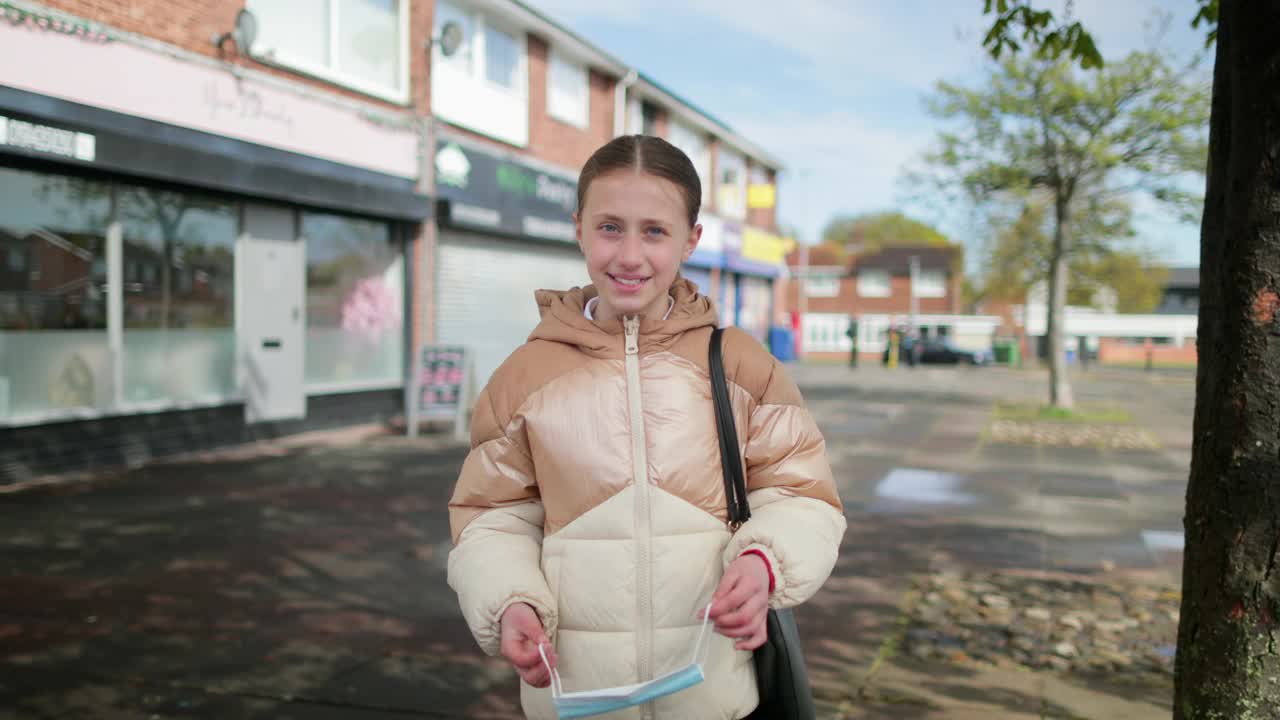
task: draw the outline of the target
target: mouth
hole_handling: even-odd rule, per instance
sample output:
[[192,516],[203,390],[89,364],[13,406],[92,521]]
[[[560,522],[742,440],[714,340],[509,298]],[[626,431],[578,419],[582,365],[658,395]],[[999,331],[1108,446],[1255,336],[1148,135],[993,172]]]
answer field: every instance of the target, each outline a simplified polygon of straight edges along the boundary
[[610,279],[616,286],[625,291],[633,291],[642,288],[651,278],[647,276],[623,275],[607,274]]

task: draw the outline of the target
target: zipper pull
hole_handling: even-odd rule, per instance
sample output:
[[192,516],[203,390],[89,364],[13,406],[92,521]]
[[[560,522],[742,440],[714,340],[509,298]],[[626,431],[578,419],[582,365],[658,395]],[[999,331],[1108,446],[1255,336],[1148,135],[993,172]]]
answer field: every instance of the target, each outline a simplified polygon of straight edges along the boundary
[[638,355],[638,338],[640,321],[638,317],[632,316],[624,318],[625,353],[628,355]]

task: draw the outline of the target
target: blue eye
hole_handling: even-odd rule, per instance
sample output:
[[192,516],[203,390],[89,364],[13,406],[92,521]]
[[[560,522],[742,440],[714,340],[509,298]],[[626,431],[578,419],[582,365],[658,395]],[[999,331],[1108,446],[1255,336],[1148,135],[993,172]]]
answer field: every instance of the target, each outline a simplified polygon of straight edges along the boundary
[[612,223],[605,223],[600,226],[600,230],[607,233],[614,233],[619,232],[619,228],[616,224]]
[[658,226],[652,226],[647,230],[651,234],[660,235],[665,234],[665,230]]

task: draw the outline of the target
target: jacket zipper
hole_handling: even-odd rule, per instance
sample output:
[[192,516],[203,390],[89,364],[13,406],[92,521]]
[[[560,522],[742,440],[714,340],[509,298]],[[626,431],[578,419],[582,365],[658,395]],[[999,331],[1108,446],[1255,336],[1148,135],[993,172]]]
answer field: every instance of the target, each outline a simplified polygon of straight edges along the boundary
[[[637,576],[637,665],[640,683],[653,679],[653,638],[651,554],[650,484],[648,480],[646,438],[644,430],[638,352],[639,318],[629,317],[624,319],[625,341],[625,361],[631,430],[633,477],[635,496],[635,525]],[[654,716],[654,704],[649,702],[640,708],[642,720],[651,720]]]

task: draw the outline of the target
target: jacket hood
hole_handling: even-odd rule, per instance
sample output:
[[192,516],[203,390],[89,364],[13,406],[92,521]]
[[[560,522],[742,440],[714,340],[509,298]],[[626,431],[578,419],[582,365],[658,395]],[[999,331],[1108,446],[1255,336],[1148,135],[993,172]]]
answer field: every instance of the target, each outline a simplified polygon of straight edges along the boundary
[[[598,295],[594,285],[564,291],[540,290],[534,293],[542,319],[528,340],[546,340],[572,345],[592,354],[603,355],[617,354],[623,348],[618,337],[624,333],[622,320],[598,321],[588,320],[584,314],[586,303]],[[641,349],[648,351],[664,349],[686,332],[706,327],[713,328],[719,323],[718,313],[711,299],[701,294],[693,282],[678,275],[669,292],[675,301],[668,318],[660,320],[642,319],[640,327]]]

